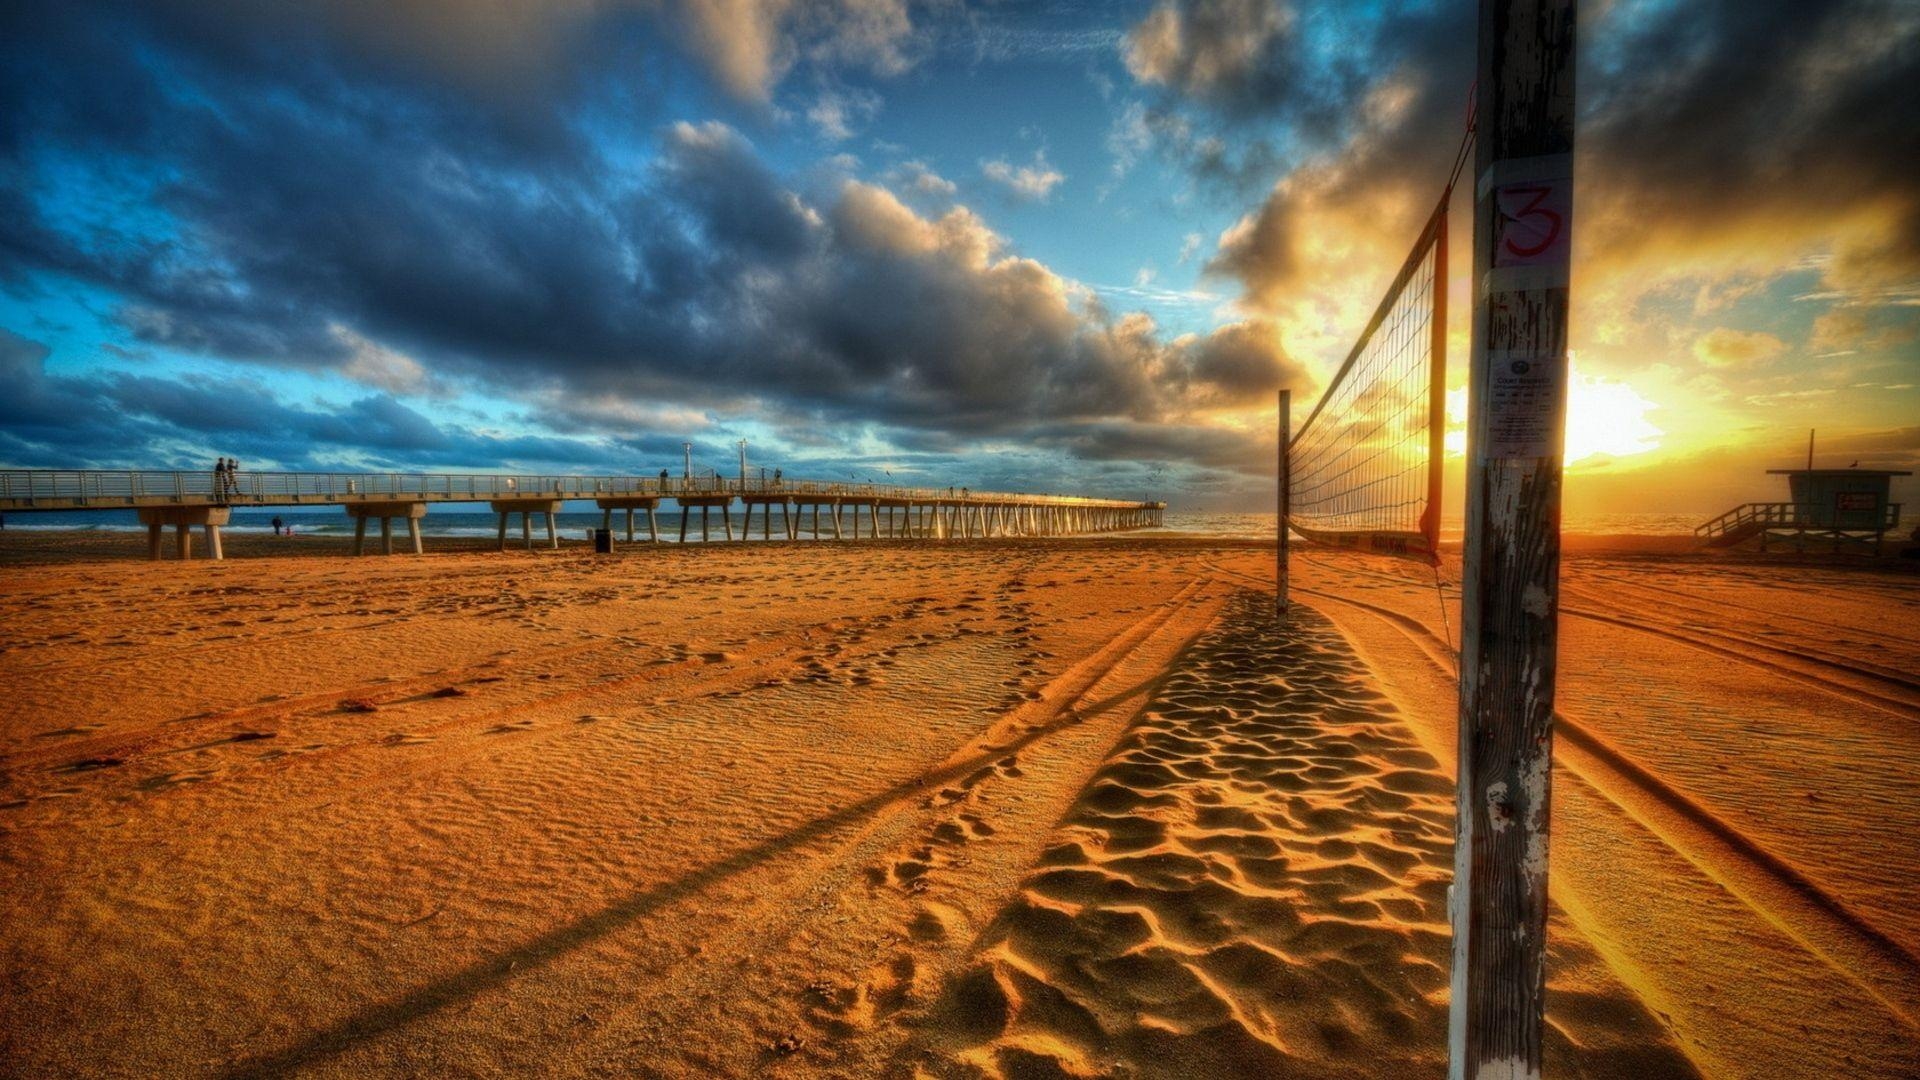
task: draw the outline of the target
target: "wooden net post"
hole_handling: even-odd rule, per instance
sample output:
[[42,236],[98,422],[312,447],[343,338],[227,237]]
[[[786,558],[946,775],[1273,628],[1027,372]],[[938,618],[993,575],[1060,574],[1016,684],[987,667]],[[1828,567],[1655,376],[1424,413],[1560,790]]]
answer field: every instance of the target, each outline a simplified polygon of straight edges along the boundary
[[1574,125],[1575,0],[1480,0],[1472,346],[1460,675],[1455,873],[1449,905],[1453,939],[1449,1035],[1450,1075],[1457,1080],[1540,1076],[1548,898],[1548,851],[1562,466],[1565,409]]

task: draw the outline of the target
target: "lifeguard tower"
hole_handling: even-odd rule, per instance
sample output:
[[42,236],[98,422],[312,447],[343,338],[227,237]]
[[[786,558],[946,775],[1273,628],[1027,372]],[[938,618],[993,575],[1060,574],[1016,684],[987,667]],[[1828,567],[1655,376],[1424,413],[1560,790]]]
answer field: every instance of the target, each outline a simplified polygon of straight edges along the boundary
[[1757,537],[1760,550],[1766,550],[1771,542],[1789,542],[1797,549],[1804,549],[1809,541],[1827,541],[1835,551],[1855,545],[1877,552],[1886,533],[1899,525],[1901,504],[1890,502],[1892,478],[1910,476],[1912,472],[1855,468],[1815,469],[1769,469],[1768,474],[1787,476],[1790,502],[1745,503],[1697,527],[1694,533],[1703,547],[1732,547]]

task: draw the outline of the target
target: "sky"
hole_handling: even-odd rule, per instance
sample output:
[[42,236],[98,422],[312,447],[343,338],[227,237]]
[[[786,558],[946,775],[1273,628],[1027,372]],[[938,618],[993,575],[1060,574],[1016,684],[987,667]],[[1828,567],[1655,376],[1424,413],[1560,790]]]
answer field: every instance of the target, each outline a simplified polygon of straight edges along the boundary
[[[1468,2],[823,0],[283,0],[14,0],[0,19],[0,466],[203,469],[218,454],[252,469],[653,473],[682,459],[731,473],[744,438],[750,462],[796,476],[1166,499],[1180,510],[1271,509],[1277,389],[1291,387],[1301,420],[1360,331],[1444,185],[1471,109],[1474,5]],[[1816,428],[1821,464],[1915,468],[1920,451],[1920,6],[1910,0],[1588,0],[1581,4],[1567,513],[1711,514],[1744,500],[1785,498],[1763,469],[1797,464]],[[1448,412],[1464,422],[1471,205],[1454,199]],[[1448,487],[1457,501],[1461,435],[1453,431]]]

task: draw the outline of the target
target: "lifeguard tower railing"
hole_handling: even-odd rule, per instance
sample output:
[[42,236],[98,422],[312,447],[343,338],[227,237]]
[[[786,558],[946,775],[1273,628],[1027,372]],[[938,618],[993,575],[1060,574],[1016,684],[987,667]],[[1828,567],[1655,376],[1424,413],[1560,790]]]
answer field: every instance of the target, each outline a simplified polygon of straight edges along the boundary
[[[1708,546],[1730,546],[1772,529],[1793,530],[1797,529],[1827,531],[1833,527],[1830,523],[1816,523],[1805,505],[1793,502],[1744,503],[1697,527],[1694,531],[1696,538]],[[1899,523],[1902,503],[1887,503],[1884,508],[1883,518],[1877,526],[1854,527],[1848,531],[1892,531]]]
[[582,500],[619,497],[706,498],[753,496],[965,502],[970,504],[1015,503],[1043,506],[1119,508],[1156,507],[1163,504],[1059,495],[1006,493],[904,485],[703,475],[679,477],[561,474],[236,472],[223,493],[213,471],[101,470],[0,470],[0,511],[60,510],[181,505],[279,506],[342,504],[385,501],[440,502],[506,501],[518,498]]

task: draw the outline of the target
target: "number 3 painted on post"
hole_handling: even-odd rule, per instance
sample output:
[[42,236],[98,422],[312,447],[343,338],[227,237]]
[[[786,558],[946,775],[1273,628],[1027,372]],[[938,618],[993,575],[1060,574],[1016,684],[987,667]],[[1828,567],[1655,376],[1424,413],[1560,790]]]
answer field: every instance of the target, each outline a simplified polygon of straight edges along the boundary
[[[1511,185],[1500,190],[1501,202],[1500,213],[1507,224],[1502,231],[1502,244],[1507,253],[1520,259],[1531,259],[1548,251],[1560,239],[1565,219],[1561,213],[1542,204],[1554,195],[1554,187],[1545,184]],[[1507,196],[1522,197],[1531,195],[1531,199],[1516,211],[1510,211],[1505,203]],[[1522,242],[1535,237],[1540,238],[1534,243]]]
[[1494,249],[1494,265],[1499,268],[1561,260],[1561,246],[1567,242],[1567,222],[1569,218],[1569,184],[1552,181],[1528,181],[1528,183],[1504,184],[1494,192],[1494,205],[1500,214],[1500,240]]

